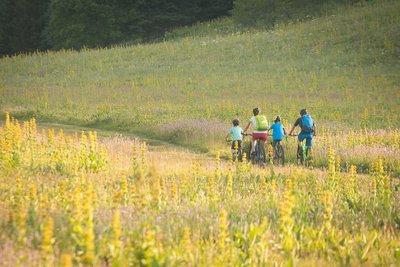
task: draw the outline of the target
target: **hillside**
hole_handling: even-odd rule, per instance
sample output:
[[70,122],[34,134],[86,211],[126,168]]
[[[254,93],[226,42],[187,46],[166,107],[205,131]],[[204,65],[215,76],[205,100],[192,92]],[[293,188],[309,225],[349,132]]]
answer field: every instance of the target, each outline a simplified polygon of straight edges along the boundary
[[229,126],[231,119],[237,116],[246,122],[254,106],[259,106],[267,115],[269,119],[278,114],[282,116],[287,127],[293,122],[300,108],[307,107],[320,127],[334,131],[364,128],[380,129],[399,128],[400,40],[400,5],[399,1],[371,1],[355,6],[342,6],[332,15],[308,21],[277,25],[273,30],[256,30],[227,34],[216,34],[215,27],[224,28],[219,24],[204,24],[211,35],[198,34],[199,27],[193,29],[193,36],[152,44],[93,50],[51,52],[0,59],[1,99],[1,109],[18,118],[35,116],[38,120],[111,129],[117,129],[207,149],[214,147]]

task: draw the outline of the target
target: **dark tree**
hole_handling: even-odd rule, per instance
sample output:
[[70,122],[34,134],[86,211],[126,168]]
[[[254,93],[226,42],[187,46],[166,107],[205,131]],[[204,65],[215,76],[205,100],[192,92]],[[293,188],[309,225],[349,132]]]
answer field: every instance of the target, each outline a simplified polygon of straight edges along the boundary
[[11,0],[0,0],[0,56],[2,55],[11,54],[12,52],[9,42],[9,37],[11,30],[10,19],[11,21],[12,15]]
[[43,32],[46,21],[46,13],[48,1],[46,0],[18,0],[12,1],[2,0],[1,3],[2,16],[1,27],[1,42],[7,52],[7,53],[30,52],[46,48],[43,42]]
[[221,17],[230,15],[230,12],[233,8],[233,0],[197,0],[200,11],[198,14],[197,19],[201,21],[205,21]]
[[54,49],[69,48],[79,49],[85,46],[88,47],[105,46],[113,43],[120,39],[120,34],[116,29],[114,17],[114,11],[111,5],[93,0],[51,0],[49,11],[49,21],[47,29],[47,33],[48,41]]

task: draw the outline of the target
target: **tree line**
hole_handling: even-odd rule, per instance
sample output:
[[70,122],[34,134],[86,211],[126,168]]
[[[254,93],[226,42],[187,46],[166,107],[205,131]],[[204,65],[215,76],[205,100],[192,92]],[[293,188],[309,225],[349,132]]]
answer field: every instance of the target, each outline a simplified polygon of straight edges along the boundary
[[115,44],[145,42],[163,38],[165,32],[176,27],[190,25],[194,23],[232,15],[234,21],[238,24],[246,26],[271,26],[280,21],[301,19],[324,12],[331,4],[356,2],[360,0],[0,0],[0,55],[9,55],[19,53],[33,52],[39,50],[78,49],[85,47],[103,47]]
[[101,47],[119,43],[127,43],[142,42],[156,39],[163,35],[167,29],[187,25],[228,15],[233,6],[233,0],[101,0],[0,0],[0,55],[13,54],[23,52],[32,52],[37,50],[58,49],[66,48],[71,49],[79,49],[83,47]]

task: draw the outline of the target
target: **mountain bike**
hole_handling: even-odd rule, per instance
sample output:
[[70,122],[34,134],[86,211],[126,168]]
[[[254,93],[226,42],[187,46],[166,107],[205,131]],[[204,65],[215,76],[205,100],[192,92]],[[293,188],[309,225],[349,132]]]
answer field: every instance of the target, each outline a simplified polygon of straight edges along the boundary
[[[266,162],[266,156],[265,147],[262,146],[260,141],[261,140],[257,139],[254,151],[254,153],[251,153],[251,145],[250,145],[248,153],[248,155],[250,155],[251,162],[260,166],[264,166]],[[252,136],[252,134],[245,134],[245,136]],[[249,141],[252,142],[252,141],[253,140]]]
[[[312,164],[310,164],[312,161],[312,151],[311,147],[306,146],[307,140],[310,138],[305,138],[301,143],[301,145],[297,147],[297,165],[303,165],[307,167],[308,167]],[[294,136],[299,136],[297,135],[291,135]]]

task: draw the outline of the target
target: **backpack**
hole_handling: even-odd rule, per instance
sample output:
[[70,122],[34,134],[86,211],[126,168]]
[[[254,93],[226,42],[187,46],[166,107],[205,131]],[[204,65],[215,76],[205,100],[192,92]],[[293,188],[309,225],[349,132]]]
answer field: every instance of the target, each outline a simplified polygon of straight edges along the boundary
[[313,121],[310,115],[308,114],[301,116],[302,127],[301,128],[303,132],[307,134],[311,134],[313,131]]
[[255,115],[256,122],[256,126],[255,130],[258,131],[267,131],[268,129],[268,122],[265,116],[261,115],[257,115],[256,117]]

